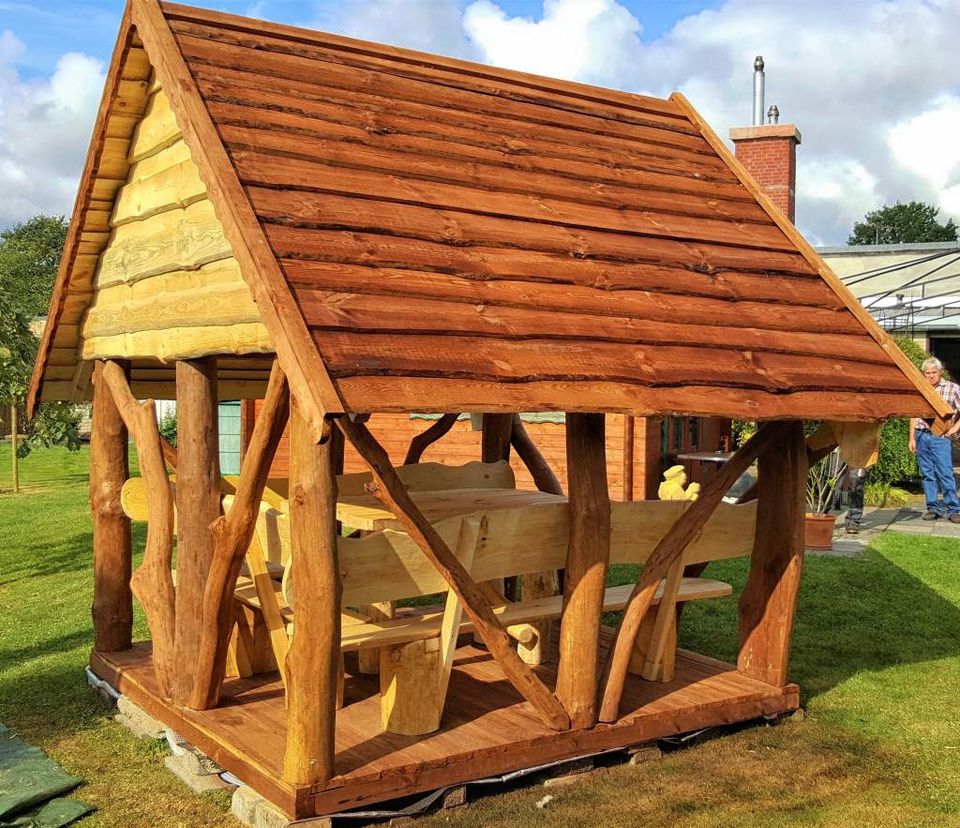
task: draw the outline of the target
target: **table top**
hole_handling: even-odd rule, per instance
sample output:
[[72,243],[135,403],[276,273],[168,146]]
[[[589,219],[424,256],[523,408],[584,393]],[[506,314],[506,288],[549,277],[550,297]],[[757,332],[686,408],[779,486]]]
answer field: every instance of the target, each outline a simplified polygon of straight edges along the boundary
[[[472,514],[476,512],[539,505],[567,501],[565,497],[542,492],[511,489],[495,489],[483,488],[425,491],[411,491],[410,496],[431,524],[452,516]],[[395,516],[373,495],[339,498],[337,504],[337,519],[353,529],[372,531],[388,528],[397,529],[400,525]]]

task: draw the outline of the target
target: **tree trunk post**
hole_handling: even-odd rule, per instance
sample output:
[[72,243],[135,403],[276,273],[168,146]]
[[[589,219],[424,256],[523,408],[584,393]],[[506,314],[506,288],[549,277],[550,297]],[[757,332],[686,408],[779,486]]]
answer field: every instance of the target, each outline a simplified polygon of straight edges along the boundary
[[109,388],[102,378],[102,363],[98,362],[95,367],[90,462],[89,496],[93,520],[93,546],[94,596],[92,610],[94,629],[94,650],[98,652],[113,652],[129,649],[132,641],[133,607],[130,583],[132,566],[130,521],[123,512],[120,499],[121,488],[129,476],[128,453],[128,433]]
[[757,498],[758,502],[756,532],[748,579],[739,601],[739,627],[740,647],[737,670],[740,674],[779,687],[787,683],[790,644],[803,565],[807,453],[802,423],[798,421],[785,428],[776,442],[758,458]]
[[596,724],[599,675],[599,635],[610,547],[610,505],[606,471],[605,446],[605,418],[603,414],[567,413],[566,418],[566,440],[570,531],[560,635],[557,694],[571,718],[573,728],[588,728]]
[[335,745],[335,719],[340,658],[340,609],[342,586],[339,573],[336,525],[336,462],[343,449],[343,436],[339,428],[329,427],[325,441],[319,444],[313,441],[310,428],[293,398],[291,409],[290,436],[290,494],[291,574],[296,580],[293,606],[295,629],[286,662],[287,700],[287,740],[284,759],[284,780],[291,784],[303,785],[324,782],[334,775]]
[[622,469],[623,489],[623,500],[629,502],[634,500],[634,479],[635,437],[635,420],[633,416],[625,413],[624,418],[623,447],[623,465]]
[[194,683],[194,674],[198,660],[204,591],[213,556],[214,542],[211,525],[221,514],[217,395],[217,364],[215,358],[178,361],[176,365],[177,409],[177,449],[178,461],[176,495],[177,523],[177,571],[175,625],[175,653],[173,698],[178,704],[189,705]]
[[503,460],[509,460],[510,452],[510,444],[513,427],[513,414],[501,414],[483,413],[482,425],[481,458],[484,463],[491,463]]

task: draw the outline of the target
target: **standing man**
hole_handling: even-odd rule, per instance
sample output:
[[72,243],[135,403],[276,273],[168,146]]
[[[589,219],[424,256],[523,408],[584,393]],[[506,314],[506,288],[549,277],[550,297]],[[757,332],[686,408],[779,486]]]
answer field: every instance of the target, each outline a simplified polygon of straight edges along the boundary
[[[936,437],[930,429],[931,422],[913,417],[910,421],[909,449],[916,454],[921,475],[927,510],[923,516],[923,520],[934,520],[945,515],[951,523],[960,523],[960,506],[958,502],[956,481],[953,473],[951,437],[960,429],[960,419],[956,420],[943,437]],[[956,411],[960,411],[960,386],[942,377],[943,366],[939,359],[931,357],[922,364],[923,374],[941,397]],[[938,501],[938,489],[942,494],[942,502]]]

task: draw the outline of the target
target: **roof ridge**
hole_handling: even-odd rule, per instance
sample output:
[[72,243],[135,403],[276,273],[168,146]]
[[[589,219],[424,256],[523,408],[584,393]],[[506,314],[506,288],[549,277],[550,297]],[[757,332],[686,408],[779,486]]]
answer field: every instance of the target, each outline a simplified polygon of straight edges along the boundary
[[261,20],[211,9],[203,9],[178,3],[162,2],[161,6],[167,18],[212,23],[225,28],[257,34],[268,32],[273,35],[303,42],[410,64],[452,71],[484,80],[497,81],[507,80],[534,89],[567,95],[578,99],[608,104],[615,103],[625,108],[676,118],[679,123],[687,120],[667,106],[656,107],[655,104],[669,104],[669,99],[635,93],[550,77],[402,47],[398,47],[297,26]]

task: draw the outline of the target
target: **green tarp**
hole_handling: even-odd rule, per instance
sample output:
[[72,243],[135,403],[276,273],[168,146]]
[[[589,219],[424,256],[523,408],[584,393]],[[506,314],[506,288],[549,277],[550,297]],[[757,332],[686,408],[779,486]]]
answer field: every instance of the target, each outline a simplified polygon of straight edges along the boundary
[[29,746],[0,724],[0,827],[5,828],[59,828],[81,817],[92,809],[80,802],[58,798],[77,786],[82,780],[65,772],[37,748]]

